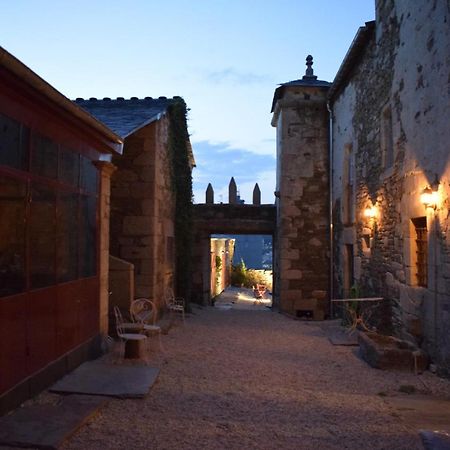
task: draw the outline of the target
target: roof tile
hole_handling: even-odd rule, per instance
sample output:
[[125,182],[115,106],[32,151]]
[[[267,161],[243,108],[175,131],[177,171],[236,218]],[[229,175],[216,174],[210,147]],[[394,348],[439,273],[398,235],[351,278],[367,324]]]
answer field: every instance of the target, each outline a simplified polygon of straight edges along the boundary
[[135,97],[126,100],[122,97],[118,97],[114,100],[106,97],[102,100],[91,97],[88,101],[82,98],[76,98],[75,103],[87,111],[106,125],[123,139],[139,129],[155,120],[159,120],[162,115],[166,113],[168,106],[174,102],[182,100],[180,96],[169,99],[162,97],[155,99],[151,97],[146,97],[142,99]]

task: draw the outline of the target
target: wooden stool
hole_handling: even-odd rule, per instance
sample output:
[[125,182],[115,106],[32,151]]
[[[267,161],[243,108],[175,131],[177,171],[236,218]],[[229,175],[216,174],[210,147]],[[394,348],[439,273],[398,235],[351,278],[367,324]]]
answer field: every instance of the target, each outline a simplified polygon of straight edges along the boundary
[[[126,339],[125,344],[124,358],[129,359],[142,359],[145,355],[146,343],[147,337],[144,335],[139,335],[135,334],[137,335],[133,335],[133,338]],[[139,336],[139,338],[136,337]]]

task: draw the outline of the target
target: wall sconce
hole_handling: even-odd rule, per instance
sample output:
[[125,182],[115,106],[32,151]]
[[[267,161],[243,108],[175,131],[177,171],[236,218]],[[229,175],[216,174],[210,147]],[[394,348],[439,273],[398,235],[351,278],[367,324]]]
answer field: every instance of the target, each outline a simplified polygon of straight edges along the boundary
[[433,190],[430,186],[426,186],[428,187],[424,188],[420,196],[420,199],[421,203],[426,207],[424,208],[430,207],[434,209],[436,209],[438,201],[438,195],[437,188]]
[[373,206],[368,206],[363,212],[364,217],[368,219],[372,219],[376,217],[377,213],[377,209],[376,207],[372,205]]

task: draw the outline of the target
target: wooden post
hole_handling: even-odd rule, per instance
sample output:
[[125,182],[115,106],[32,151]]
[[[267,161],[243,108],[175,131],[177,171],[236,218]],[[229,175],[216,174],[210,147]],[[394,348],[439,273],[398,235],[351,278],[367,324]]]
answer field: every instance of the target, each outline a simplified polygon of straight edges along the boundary
[[145,355],[146,346],[146,342],[147,338],[140,340],[127,340],[125,344],[124,359],[142,359]]

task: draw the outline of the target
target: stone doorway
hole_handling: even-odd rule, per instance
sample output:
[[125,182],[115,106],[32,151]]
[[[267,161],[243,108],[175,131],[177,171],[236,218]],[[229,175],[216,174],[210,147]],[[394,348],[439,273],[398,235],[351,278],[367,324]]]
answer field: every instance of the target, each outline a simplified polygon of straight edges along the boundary
[[[211,239],[218,235],[226,236],[241,235],[265,235],[274,237],[276,220],[275,215],[276,209],[275,205],[216,204],[195,204],[193,209],[194,215],[194,241],[192,261],[192,301],[201,304],[213,304],[211,295],[213,278],[211,277],[212,267],[215,267],[216,255],[211,254]],[[271,260],[276,261],[275,252]],[[225,247],[219,251],[227,251]],[[276,285],[272,289],[276,291]]]
[[247,304],[260,303],[268,306],[272,306],[273,274],[273,264],[272,235],[262,234],[215,234],[210,237],[211,256],[210,261],[210,296],[212,303],[230,286],[241,289],[242,293],[235,292],[235,300],[243,305]]

